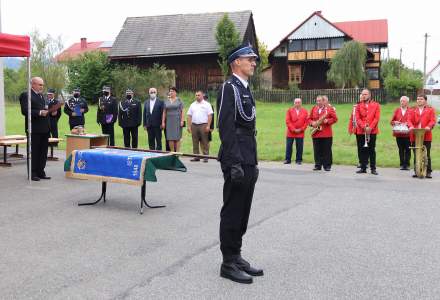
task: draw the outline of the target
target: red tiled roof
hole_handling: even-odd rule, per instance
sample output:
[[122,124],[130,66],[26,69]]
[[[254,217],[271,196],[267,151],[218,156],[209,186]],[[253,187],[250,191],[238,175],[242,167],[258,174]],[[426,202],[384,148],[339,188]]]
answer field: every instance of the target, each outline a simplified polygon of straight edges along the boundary
[[388,24],[386,19],[381,19],[379,20],[351,21],[345,22],[333,22],[333,24],[350,35],[354,40],[368,44],[388,44]]
[[97,42],[87,42],[87,47],[83,48],[81,48],[81,42],[75,43],[56,56],[56,60],[63,60],[68,58],[72,58],[79,55],[90,51],[99,50],[104,52],[108,52],[111,48],[112,47],[101,47],[101,45],[105,42],[99,41]]

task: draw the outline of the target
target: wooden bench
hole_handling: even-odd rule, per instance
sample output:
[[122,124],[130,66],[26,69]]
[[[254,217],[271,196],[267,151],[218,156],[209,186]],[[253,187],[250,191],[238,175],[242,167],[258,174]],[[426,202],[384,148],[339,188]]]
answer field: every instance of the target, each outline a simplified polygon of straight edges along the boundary
[[17,157],[21,158],[24,156],[18,153],[19,145],[22,144],[26,144],[27,142],[26,136],[24,139],[8,139],[0,140],[0,146],[3,146],[3,162],[0,162],[0,166],[5,166],[10,167],[11,165],[12,164],[7,161],[8,154],[7,153],[7,148],[12,146],[15,145],[16,149],[15,153],[9,155],[12,157]]
[[[0,166],[5,166],[9,167],[12,165],[7,160],[8,157],[7,148],[15,145],[16,149],[15,153],[10,154],[9,157],[14,157],[23,158],[23,155],[18,153],[20,144],[27,144],[26,136],[16,135],[12,135],[8,136],[0,136],[0,146],[3,146],[3,162],[0,162]],[[54,161],[60,160],[53,155],[53,148],[57,146],[62,139],[60,138],[49,138],[50,155],[47,160]]]

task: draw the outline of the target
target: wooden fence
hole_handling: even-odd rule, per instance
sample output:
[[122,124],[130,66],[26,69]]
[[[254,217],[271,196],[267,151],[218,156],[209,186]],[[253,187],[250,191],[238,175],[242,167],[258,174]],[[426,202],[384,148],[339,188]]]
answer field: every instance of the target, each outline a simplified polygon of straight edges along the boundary
[[[254,98],[260,101],[264,102],[287,103],[293,103],[294,98],[301,98],[304,105],[305,104],[314,104],[318,95],[326,95],[333,104],[353,103],[358,102],[362,89],[325,89],[323,90],[301,90],[295,91],[273,90],[259,90],[253,91]],[[384,89],[371,89],[372,100],[373,99],[381,103],[384,103],[399,99],[393,99],[387,95]],[[417,91],[414,91],[407,96],[411,99],[415,99]]]

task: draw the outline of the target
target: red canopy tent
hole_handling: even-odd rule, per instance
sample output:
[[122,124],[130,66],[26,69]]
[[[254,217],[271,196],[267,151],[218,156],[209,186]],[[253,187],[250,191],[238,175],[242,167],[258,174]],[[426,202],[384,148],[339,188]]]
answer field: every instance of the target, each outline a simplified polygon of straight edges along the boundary
[[30,43],[30,37],[28,36],[15,35],[0,33],[0,57],[27,57],[28,81],[28,127],[27,150],[27,162],[28,180],[30,181],[31,177],[30,175],[29,168],[31,164],[32,159],[31,154],[31,134],[32,130],[31,117],[31,89],[30,76],[31,78],[30,61],[31,50]]

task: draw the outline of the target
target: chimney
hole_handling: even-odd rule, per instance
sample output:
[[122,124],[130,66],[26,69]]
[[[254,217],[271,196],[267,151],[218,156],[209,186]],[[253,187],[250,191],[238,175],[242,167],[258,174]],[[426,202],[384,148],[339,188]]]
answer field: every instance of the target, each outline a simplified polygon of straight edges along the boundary
[[87,47],[87,38],[83,38],[79,39],[81,40],[81,49],[86,49]]
[[315,11],[316,14],[321,16],[322,15],[322,11]]

